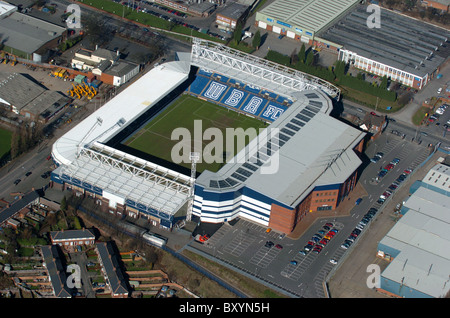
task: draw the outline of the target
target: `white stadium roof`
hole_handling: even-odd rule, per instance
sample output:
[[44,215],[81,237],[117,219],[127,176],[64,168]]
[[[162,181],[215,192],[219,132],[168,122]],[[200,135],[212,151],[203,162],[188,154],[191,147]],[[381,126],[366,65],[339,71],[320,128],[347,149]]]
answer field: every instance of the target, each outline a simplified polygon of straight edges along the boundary
[[[333,118],[329,114],[332,109],[332,103],[324,93],[318,90],[312,90],[294,94],[296,101],[274,122],[266,130],[269,139],[271,129],[279,128],[281,135],[288,126],[307,106],[311,106],[311,101],[321,103],[320,110],[297,131],[291,130],[291,138],[281,146],[277,157],[273,155],[266,163],[266,167],[279,159],[278,170],[274,173],[262,173],[262,167],[258,167],[246,180],[232,186],[237,187],[244,185],[289,206],[297,206],[316,186],[340,184],[346,181],[360,165],[361,161],[353,149],[364,138],[365,133]],[[245,154],[252,154],[255,148],[260,150],[265,147],[265,143],[258,142],[257,137],[232,160],[223,167],[216,174],[205,170],[195,182],[212,191],[227,191],[231,188],[218,189],[211,185],[211,180],[224,180],[239,177],[234,173],[243,167],[243,160],[237,160]],[[262,154],[267,152],[263,149]]]
[[144,75],[56,141],[53,146],[52,155],[55,161],[60,165],[54,172],[60,176],[82,184],[87,184],[102,189],[102,195],[110,200],[110,205],[125,204],[126,199],[173,216],[188,198],[190,178],[182,174],[107,146],[103,144],[132,122],[188,78],[190,68],[187,62],[167,62],[155,68]]
[[[83,147],[95,141],[103,143],[133,121],[177,86],[187,79],[189,71],[184,62],[168,62],[153,69],[147,73],[88,117],[57,140],[53,146],[52,154],[54,159],[59,163],[68,165],[76,159],[79,146]],[[121,119],[123,124],[118,124]],[[97,124],[101,121],[101,125]]]

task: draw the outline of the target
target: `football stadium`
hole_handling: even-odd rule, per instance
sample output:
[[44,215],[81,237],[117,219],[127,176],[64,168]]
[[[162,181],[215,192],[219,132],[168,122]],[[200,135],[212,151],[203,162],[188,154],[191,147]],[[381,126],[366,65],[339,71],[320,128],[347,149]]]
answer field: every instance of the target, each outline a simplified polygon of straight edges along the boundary
[[[77,195],[93,197],[101,210],[115,215],[146,219],[152,224],[169,230],[187,219],[196,218],[201,222],[220,223],[239,218],[245,218],[285,233],[291,232],[306,213],[333,210],[355,185],[365,133],[330,116],[334,101],[340,98],[340,90],[323,80],[209,41],[194,39],[191,54],[177,54],[175,61],[167,62],[150,70],[60,138],[53,144],[52,157],[58,167],[51,174],[53,186],[74,191]],[[200,122],[203,131],[213,127],[222,132],[229,128],[258,130],[259,134],[223,154],[223,162],[208,163],[200,157],[193,159],[191,153],[200,152],[208,142],[194,124]],[[183,162],[174,162],[172,151],[177,142],[172,135],[177,128],[183,128],[194,137]]]

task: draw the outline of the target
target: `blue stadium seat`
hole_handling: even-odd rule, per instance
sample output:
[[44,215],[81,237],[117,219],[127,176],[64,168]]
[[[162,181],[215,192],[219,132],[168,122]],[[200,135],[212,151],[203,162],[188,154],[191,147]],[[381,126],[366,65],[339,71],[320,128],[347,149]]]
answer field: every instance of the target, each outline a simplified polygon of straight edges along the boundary
[[[196,78],[187,90],[194,95],[200,96],[214,103],[225,107],[239,110],[268,121],[275,121],[287,108],[283,103],[285,99],[272,92],[244,85],[238,88],[232,86],[239,81],[229,78],[220,74],[215,73],[213,74],[200,70],[197,74]],[[273,100],[269,100],[263,97],[266,92]],[[220,75],[220,79],[216,78]]]
[[201,95],[203,91],[208,85],[211,80],[210,78],[205,77],[201,76],[197,76],[193,83],[192,83],[188,89],[190,92],[196,95]]

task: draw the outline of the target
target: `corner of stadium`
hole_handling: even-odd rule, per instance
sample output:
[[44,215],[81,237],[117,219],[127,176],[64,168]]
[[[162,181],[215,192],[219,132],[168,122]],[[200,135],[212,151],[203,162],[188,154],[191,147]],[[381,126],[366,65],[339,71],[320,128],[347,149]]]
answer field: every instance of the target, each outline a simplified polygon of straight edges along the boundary
[[[192,218],[200,223],[219,224],[243,218],[284,233],[291,233],[306,214],[334,210],[351,191],[355,187],[365,133],[332,117],[333,101],[339,99],[340,91],[333,85],[320,79],[209,41],[194,38],[191,54],[178,54],[176,60],[153,68],[55,142],[52,149],[52,157],[57,166],[51,175],[52,186],[61,189],[70,189],[80,195],[92,197],[103,212],[145,219],[153,225],[169,230]],[[231,159],[216,172],[206,170],[196,175],[189,169],[125,145],[123,141],[141,128],[182,94],[187,94],[268,123],[266,130],[278,131],[263,142],[252,140],[233,159],[245,152],[254,156],[243,162]],[[274,165],[278,168],[272,173],[265,173],[264,169]]]

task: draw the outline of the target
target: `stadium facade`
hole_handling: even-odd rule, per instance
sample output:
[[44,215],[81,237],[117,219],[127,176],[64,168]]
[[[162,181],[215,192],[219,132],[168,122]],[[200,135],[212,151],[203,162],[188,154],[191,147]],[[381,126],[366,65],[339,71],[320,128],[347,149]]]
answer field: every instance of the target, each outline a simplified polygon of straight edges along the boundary
[[[163,64],[151,70],[63,136],[53,145],[52,156],[58,167],[51,175],[55,186],[70,188],[79,194],[93,197],[103,210],[115,214],[146,218],[155,225],[170,229],[180,220],[178,212],[193,200],[192,214],[203,222],[220,223],[243,217],[285,233],[290,233],[306,213],[334,209],[355,185],[365,133],[343,123],[330,116],[333,106],[331,98],[339,98],[340,91],[329,83],[308,75],[211,42],[195,39],[190,55],[179,54],[180,60]],[[142,120],[160,111],[181,93],[193,95],[268,123],[268,127],[216,173],[206,170],[195,180],[188,174],[126,152],[110,143],[122,131],[134,131],[142,126]],[[239,159],[250,153],[255,155],[246,161]],[[270,136],[262,142],[261,136]],[[267,170],[275,165],[276,171]]]

